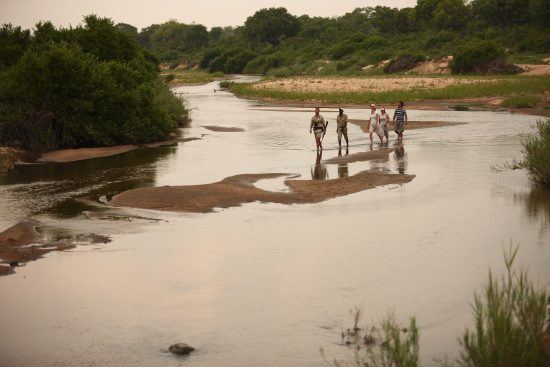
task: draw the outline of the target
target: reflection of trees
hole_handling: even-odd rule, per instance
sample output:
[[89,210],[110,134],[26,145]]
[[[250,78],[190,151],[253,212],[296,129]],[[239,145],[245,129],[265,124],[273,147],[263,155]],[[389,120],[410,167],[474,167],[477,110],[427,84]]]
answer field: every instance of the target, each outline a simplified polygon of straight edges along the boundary
[[[150,186],[155,184],[157,162],[167,159],[176,150],[172,147],[160,147],[139,149],[114,156],[60,164],[43,164],[18,166],[11,174],[0,179],[0,190],[9,204],[17,206],[17,211],[27,216],[40,213],[47,213],[59,216],[68,217],[79,214],[84,210],[91,210],[90,206],[80,200],[87,197],[96,203],[100,196],[109,196],[122,191],[139,187]],[[1,185],[13,185],[13,187],[2,187]]]
[[528,217],[533,221],[539,221],[541,225],[540,231],[543,232],[550,228],[550,189],[534,188],[528,193],[514,194],[514,201],[522,203]]

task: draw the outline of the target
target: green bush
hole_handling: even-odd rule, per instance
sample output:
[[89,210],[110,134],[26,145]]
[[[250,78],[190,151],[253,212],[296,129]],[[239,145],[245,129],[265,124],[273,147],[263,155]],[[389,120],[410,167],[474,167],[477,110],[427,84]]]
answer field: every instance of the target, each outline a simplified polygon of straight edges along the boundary
[[499,72],[506,68],[505,55],[504,49],[495,43],[490,41],[474,40],[466,43],[457,49],[452,62],[450,63],[450,67],[453,73],[462,74],[472,73],[483,74]]
[[466,331],[461,340],[462,347],[460,365],[474,367],[498,366],[503,367],[530,366],[548,366],[550,362],[549,358],[545,355],[544,348],[542,343],[546,318],[546,303],[548,295],[545,290],[538,289],[529,278],[526,270],[517,271],[514,267],[517,252],[517,248],[505,254],[506,274],[497,279],[489,271],[489,280],[483,295],[475,294],[473,306],[475,329]]
[[[180,100],[173,95],[159,77],[156,65],[152,64],[135,43],[128,44],[120,39],[128,36],[115,28],[109,20],[86,17],[87,26],[70,30],[63,30],[61,34],[62,41],[57,43],[48,39],[28,49],[16,64],[0,75],[0,119],[2,123],[0,139],[33,151],[59,148],[144,143],[165,139],[176,127],[176,122],[186,111]],[[105,35],[111,34],[110,26],[123,36],[104,42],[101,35],[105,30]],[[87,44],[84,50],[80,43],[96,41],[96,45]],[[77,40],[70,43],[65,40]]]
[[550,183],[550,119],[545,120],[539,120],[536,124],[536,133],[522,137],[522,144],[524,148],[524,159],[521,165],[527,169],[531,177],[535,183],[548,186]]

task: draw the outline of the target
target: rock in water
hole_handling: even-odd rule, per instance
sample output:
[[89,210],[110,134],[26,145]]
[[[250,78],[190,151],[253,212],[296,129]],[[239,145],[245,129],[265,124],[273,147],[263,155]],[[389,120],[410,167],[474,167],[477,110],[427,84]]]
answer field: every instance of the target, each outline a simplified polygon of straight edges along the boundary
[[187,355],[194,351],[196,349],[192,347],[185,343],[177,343],[175,344],[174,344],[169,347],[169,351],[174,354],[181,355]]

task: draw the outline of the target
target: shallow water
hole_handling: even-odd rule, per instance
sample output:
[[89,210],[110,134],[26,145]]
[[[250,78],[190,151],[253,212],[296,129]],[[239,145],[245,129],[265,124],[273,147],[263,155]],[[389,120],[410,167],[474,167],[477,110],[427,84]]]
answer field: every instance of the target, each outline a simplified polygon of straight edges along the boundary
[[[436,365],[434,358],[456,358],[459,336],[469,324],[472,293],[484,286],[489,266],[498,272],[503,270],[502,252],[511,242],[520,244],[520,260],[543,285],[550,281],[550,198],[547,192],[532,191],[525,171],[492,172],[491,165],[521,158],[520,134],[530,131],[534,117],[507,113],[408,111],[411,119],[467,122],[468,124],[406,132],[404,151],[382,160],[341,165],[318,164],[313,139],[308,133],[310,113],[262,107],[222,91],[213,92],[218,83],[179,88],[193,109],[193,125],[182,132],[184,137],[203,137],[176,146],[134,151],[119,156],[69,164],[20,167],[13,175],[0,179],[0,230],[31,216],[50,226],[113,235],[113,242],[107,245],[81,246],[75,250],[48,254],[46,258],[17,269],[14,275],[0,277],[0,325],[0,366],[323,366],[318,347],[323,347],[329,359],[345,357],[349,352],[339,344],[340,328],[352,325],[349,310],[358,305],[365,310],[365,322],[373,323],[393,310],[401,322],[415,314],[421,331],[422,365]],[[311,205],[248,204],[207,214],[179,214],[127,209],[122,211],[147,217],[165,218],[168,222],[89,220],[80,212],[105,210],[98,199],[134,187],[209,183],[240,173],[288,172],[309,179],[330,179],[354,174],[365,169],[387,170],[417,175],[410,184],[381,187]],[[334,119],[336,111],[322,111],[331,120],[322,159],[338,156]],[[184,341],[198,348],[197,353],[181,360],[165,351],[171,343]],[[352,124],[350,154],[368,150],[368,137]],[[257,186],[272,190],[285,190],[282,179],[260,181]],[[245,132],[212,132],[200,126],[244,127]],[[365,110],[347,109],[349,117],[362,118]]]

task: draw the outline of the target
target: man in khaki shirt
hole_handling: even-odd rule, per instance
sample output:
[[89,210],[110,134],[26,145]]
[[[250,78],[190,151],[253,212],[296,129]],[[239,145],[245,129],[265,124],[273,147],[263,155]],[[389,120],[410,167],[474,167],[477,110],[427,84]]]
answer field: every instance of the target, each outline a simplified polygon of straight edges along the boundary
[[350,146],[349,145],[347,130],[348,117],[344,112],[342,108],[339,108],[339,113],[336,119],[337,123],[337,133],[339,146],[341,147],[341,145],[342,135],[343,135],[346,141],[346,146]]
[[315,137],[317,150],[322,150],[322,140],[326,134],[326,130],[328,126],[328,122],[325,121],[324,117],[320,115],[320,108],[316,106],[315,111],[315,115],[311,118],[310,129],[309,128],[310,135],[313,131]]

